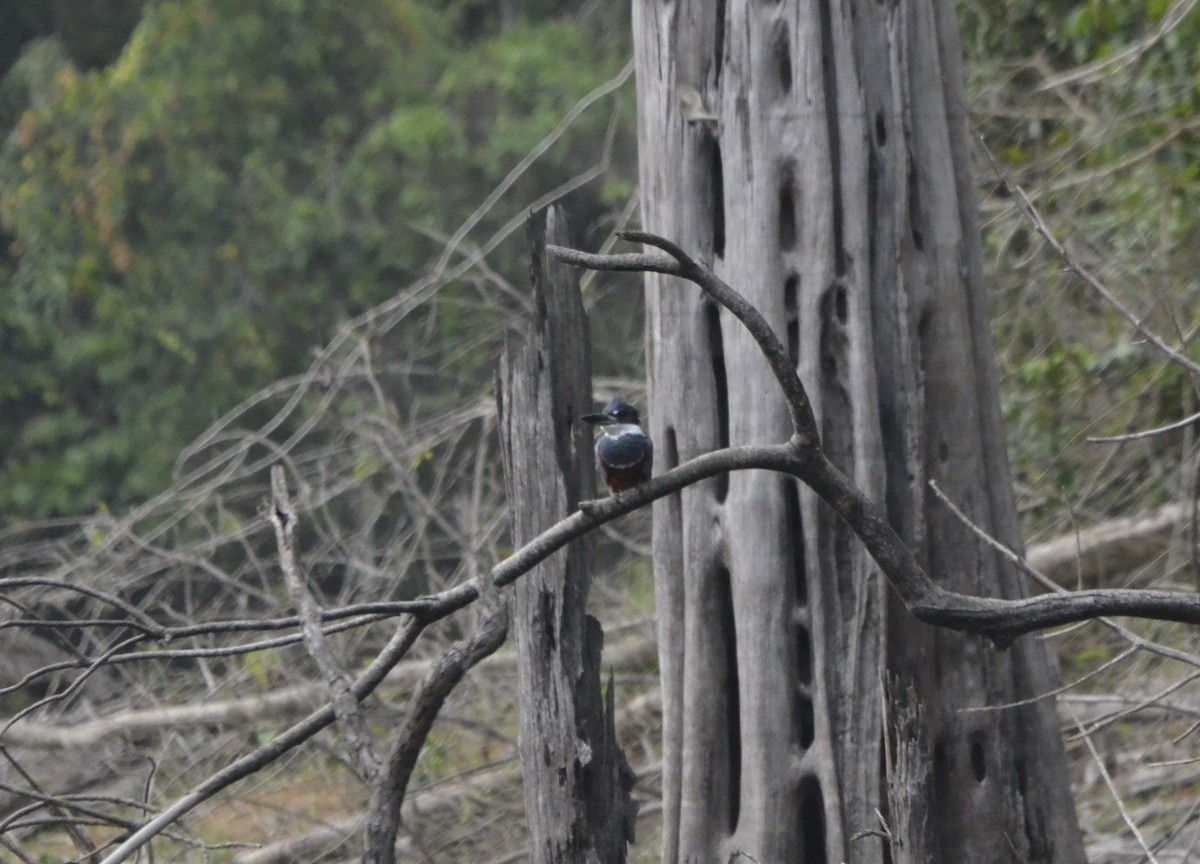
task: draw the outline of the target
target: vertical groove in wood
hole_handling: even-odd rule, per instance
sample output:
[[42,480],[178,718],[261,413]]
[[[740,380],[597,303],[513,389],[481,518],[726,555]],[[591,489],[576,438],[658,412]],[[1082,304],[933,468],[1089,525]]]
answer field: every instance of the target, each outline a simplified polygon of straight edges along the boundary
[[[531,844],[530,860],[539,864],[621,864],[632,839],[636,807],[630,795],[634,776],[616,742],[611,682],[607,702],[601,695],[601,651],[604,637],[598,622],[585,614],[591,571],[592,543],[583,538],[546,560],[517,583],[513,629],[517,644],[521,711],[519,743]],[[530,217],[531,272],[535,317],[524,345],[504,352],[499,375],[497,400],[514,546],[521,545],[571,512],[594,486],[590,432],[577,418],[591,411],[591,359],[587,321],[573,270],[544,260],[544,243],[571,245],[561,214],[553,209],[543,217]]]

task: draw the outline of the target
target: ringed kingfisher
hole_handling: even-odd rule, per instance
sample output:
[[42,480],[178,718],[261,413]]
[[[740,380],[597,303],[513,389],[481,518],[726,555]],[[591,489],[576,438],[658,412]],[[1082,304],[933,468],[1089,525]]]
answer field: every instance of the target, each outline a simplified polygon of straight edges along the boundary
[[597,438],[595,449],[597,471],[611,493],[622,492],[650,479],[653,457],[652,439],[640,428],[638,411],[619,396],[615,396],[601,413],[584,415],[581,420],[599,426],[601,434]]

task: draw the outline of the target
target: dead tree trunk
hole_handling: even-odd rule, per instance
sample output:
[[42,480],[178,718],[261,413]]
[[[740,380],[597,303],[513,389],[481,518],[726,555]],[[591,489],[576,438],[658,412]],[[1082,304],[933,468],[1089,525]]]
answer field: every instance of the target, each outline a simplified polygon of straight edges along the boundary
[[[1015,573],[933,501],[926,482],[934,479],[976,522],[1006,542],[1019,545],[985,309],[954,8],[947,0],[775,2],[640,0],[634,6],[643,225],[698,255],[760,309],[786,344],[817,408],[826,452],[869,496],[886,503],[893,524],[943,585],[968,593],[1014,597],[1025,589]],[[664,862],[728,861],[740,852],[758,861],[883,862],[876,810],[885,812],[880,689],[887,670],[915,693],[926,721],[925,777],[911,780],[928,798],[911,803],[902,823],[923,834],[906,844],[938,861],[1084,861],[1051,704],[966,714],[960,709],[1017,702],[1049,688],[1052,667],[1043,649],[1026,639],[1002,654],[981,639],[927,628],[890,604],[874,564],[844,525],[795,481],[762,472],[743,472],[688,489],[655,505],[654,544],[664,701]],[[719,445],[783,442],[791,432],[785,405],[756,346],[736,321],[687,287],[653,274],[647,281],[652,424],[664,471]]]
[[[634,777],[615,739],[612,684],[605,699],[601,694],[600,664],[603,635],[598,621],[584,613],[591,579],[591,542],[585,537],[546,559],[517,584],[513,625],[517,643],[520,695],[520,749],[533,863],[540,864],[618,864],[625,861],[627,842],[631,842],[636,809],[629,794]],[[569,244],[566,228],[557,209],[531,219],[530,236],[534,318],[524,347],[503,354],[497,387],[501,437],[514,546],[520,546],[573,511],[595,489],[590,430],[577,419],[592,407],[590,341],[575,271],[561,264],[544,262],[544,243]]]

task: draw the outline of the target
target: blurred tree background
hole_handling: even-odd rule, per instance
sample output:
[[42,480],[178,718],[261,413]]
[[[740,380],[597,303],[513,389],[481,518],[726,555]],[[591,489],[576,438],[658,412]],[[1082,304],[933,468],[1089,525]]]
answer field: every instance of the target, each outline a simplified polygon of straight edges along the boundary
[[1022,187],[1075,261],[1089,270],[1163,338],[1196,359],[1200,303],[1200,16],[1196,2],[1167,0],[1018,0],[1003,4],[963,2],[960,7],[973,119],[987,152],[977,160],[994,324],[1014,466],[1028,534],[1044,538],[1109,515],[1194,496],[1197,491],[1195,422],[1166,435],[1119,443],[1088,443],[1086,439],[1145,430],[1182,420],[1198,411],[1197,381],[1145,341],[1052,253],[1015,206],[1013,184]]
[[[0,320],[0,523],[125,508],[165,488],[180,449],[231,408],[268,383],[304,371],[338,324],[395,295],[432,268],[449,235],[582,96],[620,71],[629,51],[627,12],[623,4],[393,0],[253,0],[175,0],[103,4],[59,0],[42,4],[5,2],[0,122],[7,132],[0,160],[0,277],[6,287]],[[389,394],[402,415],[422,404],[444,406],[490,388],[491,365],[507,322],[460,281],[447,286],[395,339],[418,341],[431,349],[392,380]],[[509,193],[527,205],[592,164],[606,145],[619,152],[621,168],[569,197],[575,226],[593,231],[632,194],[632,115],[627,88],[610,135],[610,109],[582,115]],[[520,236],[488,260],[498,277],[523,282]],[[495,230],[498,217],[487,213],[479,227]]]

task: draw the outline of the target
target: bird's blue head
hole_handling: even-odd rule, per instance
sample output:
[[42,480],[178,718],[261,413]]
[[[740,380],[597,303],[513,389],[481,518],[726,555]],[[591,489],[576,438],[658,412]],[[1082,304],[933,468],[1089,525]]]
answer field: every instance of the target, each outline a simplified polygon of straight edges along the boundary
[[581,419],[595,425],[627,424],[640,425],[640,418],[638,410],[618,396],[614,396],[601,413],[584,415]]

